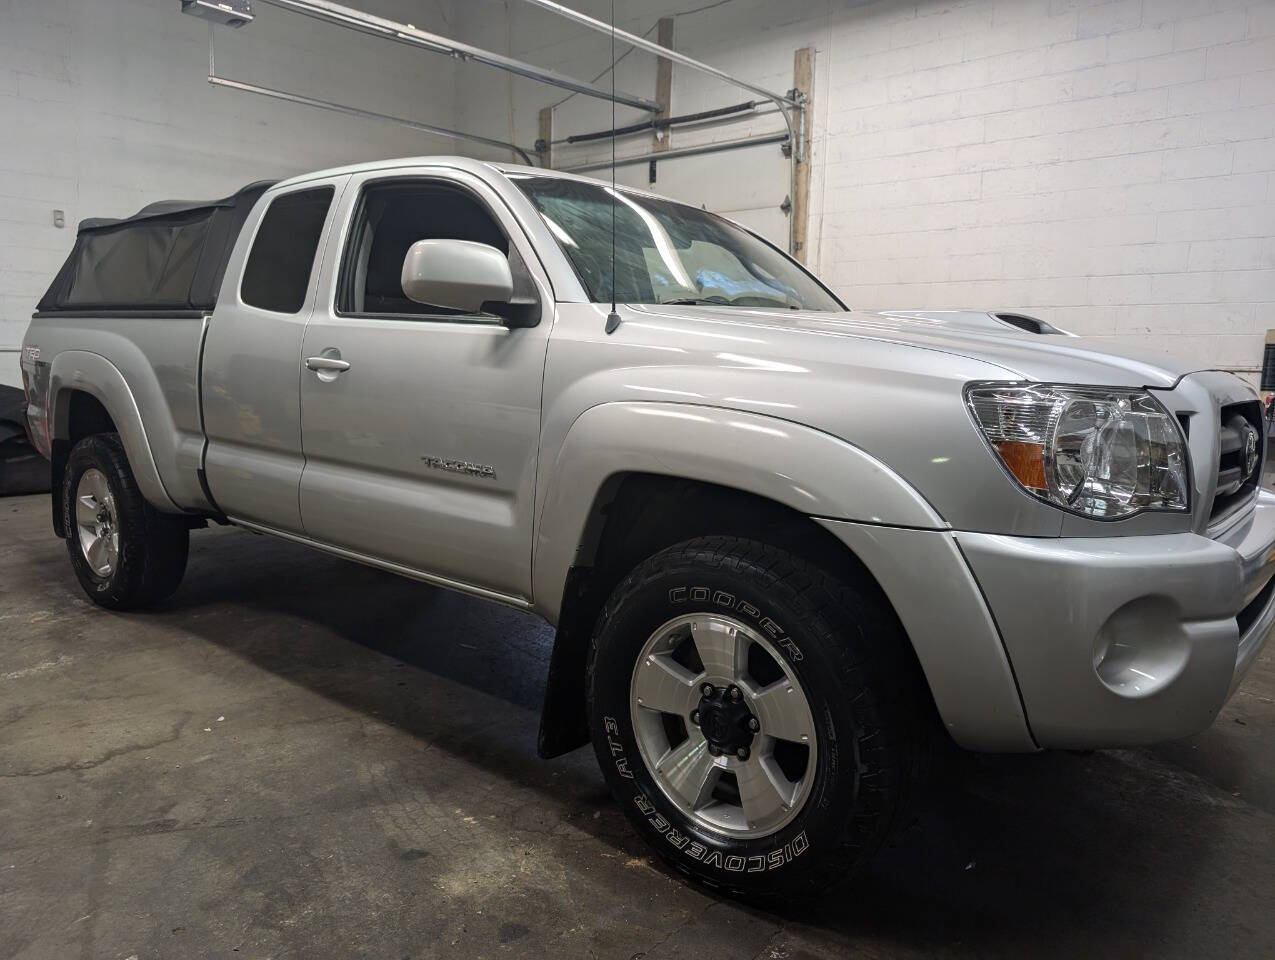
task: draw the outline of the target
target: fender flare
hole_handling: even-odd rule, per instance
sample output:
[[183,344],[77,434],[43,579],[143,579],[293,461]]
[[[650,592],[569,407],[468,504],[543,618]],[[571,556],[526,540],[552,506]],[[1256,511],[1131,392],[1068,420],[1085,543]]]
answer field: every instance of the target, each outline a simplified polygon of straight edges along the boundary
[[58,352],[51,363],[49,396],[52,433],[55,439],[68,439],[70,395],[73,391],[81,391],[93,396],[102,404],[116,426],[130,466],[142,494],[149,503],[161,512],[183,513],[167,493],[155,462],[137,402],[121,371],[102,355],[74,350]]
[[856,446],[827,433],[778,418],[730,409],[690,404],[635,401],[604,403],[585,410],[571,425],[548,472],[538,516],[533,567],[535,609],[556,626],[568,575],[577,559],[598,494],[613,476],[633,472],[658,474],[732,487],[773,500],[808,516],[926,529],[946,529],[950,527],[921,494],[888,466]]

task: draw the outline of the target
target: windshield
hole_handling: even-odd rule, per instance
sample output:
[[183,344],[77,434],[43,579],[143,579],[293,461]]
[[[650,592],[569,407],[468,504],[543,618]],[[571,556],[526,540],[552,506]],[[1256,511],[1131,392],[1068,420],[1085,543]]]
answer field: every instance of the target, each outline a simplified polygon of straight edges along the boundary
[[564,178],[514,175],[512,179],[532,201],[571,262],[594,303],[609,303],[612,299],[612,219],[614,210],[616,295],[618,302],[644,304],[678,303],[841,311],[845,308],[804,269],[776,249],[720,217],[686,205]]

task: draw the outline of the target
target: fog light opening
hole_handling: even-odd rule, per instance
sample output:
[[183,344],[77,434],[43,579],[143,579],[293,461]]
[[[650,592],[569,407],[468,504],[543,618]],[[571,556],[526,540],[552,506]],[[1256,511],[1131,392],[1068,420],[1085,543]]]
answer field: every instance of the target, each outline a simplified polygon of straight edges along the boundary
[[1120,696],[1134,698],[1150,696],[1172,683],[1181,673],[1189,657],[1190,642],[1175,602],[1168,597],[1143,597],[1122,606],[1109,617],[1095,638],[1093,661],[1095,672],[1106,687]]

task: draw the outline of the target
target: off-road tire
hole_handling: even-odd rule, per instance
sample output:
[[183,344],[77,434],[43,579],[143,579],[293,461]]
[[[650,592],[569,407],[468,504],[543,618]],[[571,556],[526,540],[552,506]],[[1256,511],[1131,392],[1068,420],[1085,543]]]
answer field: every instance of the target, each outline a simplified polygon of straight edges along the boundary
[[[78,442],[68,456],[61,493],[61,507],[67,547],[73,569],[85,593],[95,603],[111,609],[123,610],[145,607],[168,597],[178,588],[186,568],[190,531],[184,519],[158,512],[142,497],[117,433],[89,435]],[[104,474],[114,503],[119,535],[118,558],[110,575],[99,577],[86,558],[80,544],[76,516],[76,500],[81,476],[92,468]]]
[[[908,806],[925,735],[918,672],[895,618],[871,588],[838,579],[794,554],[747,539],[716,536],[691,540],[663,550],[638,565],[612,593],[595,625],[588,664],[589,716],[593,746],[612,792],[635,828],[666,862],[697,880],[731,894],[757,899],[808,902],[864,866],[899,824]],[[818,746],[815,780],[797,817],[770,835],[750,840],[704,828],[665,796],[642,760],[630,712],[631,684],[635,663],[648,638],[671,619],[703,611],[728,616],[767,632],[801,684],[813,716]]]

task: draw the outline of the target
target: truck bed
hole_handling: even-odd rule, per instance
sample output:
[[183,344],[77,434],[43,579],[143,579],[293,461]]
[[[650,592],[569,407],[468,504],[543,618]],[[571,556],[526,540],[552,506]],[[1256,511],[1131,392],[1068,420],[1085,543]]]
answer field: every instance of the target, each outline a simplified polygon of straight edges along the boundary
[[148,311],[211,311],[215,305],[228,258],[249,211],[271,183],[262,181],[250,184],[227,198],[209,201],[161,201],[147,206],[131,217],[122,219],[86,219],[79,224],[75,244],[59,273],[37,307],[37,315],[55,312],[95,315],[101,313],[136,313]]
[[80,222],[74,247],[40,303],[33,319],[38,326],[40,346],[46,358],[73,351],[83,367],[106,363],[117,372],[108,382],[121,385],[126,395],[115,399],[136,408],[144,434],[137,446],[152,459],[168,510],[206,510],[211,507],[199,476],[204,439],[199,396],[200,351],[208,317],[215,308],[228,260],[247,216],[271,183],[261,180],[217,201],[159,201],[124,219],[90,219]]

